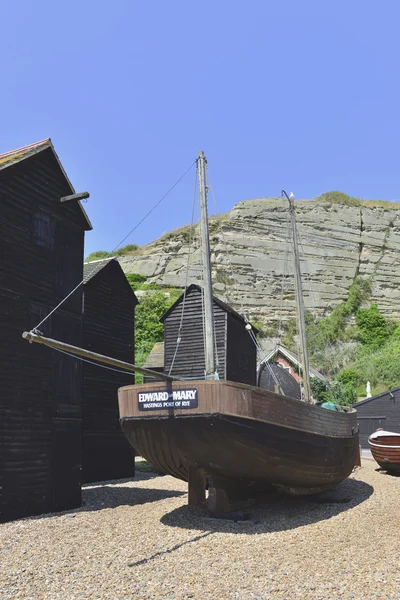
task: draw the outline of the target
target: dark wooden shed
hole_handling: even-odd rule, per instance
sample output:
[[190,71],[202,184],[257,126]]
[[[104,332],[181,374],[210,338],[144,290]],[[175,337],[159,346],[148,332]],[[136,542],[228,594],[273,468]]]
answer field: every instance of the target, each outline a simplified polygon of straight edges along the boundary
[[369,448],[368,443],[368,437],[379,428],[380,428],[400,434],[400,386],[354,404],[354,407],[357,411],[360,443],[361,447],[365,449]]
[[[83,482],[90,482],[129,477],[134,476],[134,453],[120,427],[117,391],[119,387],[134,384],[134,376],[84,363],[83,368]],[[116,258],[85,263],[84,267],[83,328],[83,344],[85,348],[130,363],[134,363],[134,311],[138,301]]]
[[[184,306],[182,329],[180,334],[181,340],[177,353],[176,349],[183,306],[184,293],[160,319],[164,324],[164,372],[169,373],[173,361],[173,366],[171,374],[187,378],[204,378],[205,363],[203,325],[203,312],[202,289],[197,285],[193,284],[187,288]],[[245,328],[246,322],[238,313],[214,296],[213,308],[216,333],[216,342],[218,361],[218,371],[220,379],[240,382],[252,385],[256,385],[256,347],[248,332]]]
[[[0,477],[0,520],[4,521],[31,515],[77,507],[81,500],[81,363],[73,358],[41,346],[31,345],[22,339],[22,332],[35,326],[82,280],[84,232],[92,227],[78,200],[60,201],[75,192],[58,158],[50,139],[0,155],[0,321],[1,328],[0,351],[0,442],[1,446]],[[82,345],[82,287],[39,329],[43,334],[76,345]]]

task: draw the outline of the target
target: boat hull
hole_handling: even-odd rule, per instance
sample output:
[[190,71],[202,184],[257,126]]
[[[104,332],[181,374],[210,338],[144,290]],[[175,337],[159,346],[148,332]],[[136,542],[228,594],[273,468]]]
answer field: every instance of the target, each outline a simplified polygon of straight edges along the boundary
[[139,394],[154,393],[167,389],[165,384],[150,384],[120,388],[119,395],[121,427],[135,450],[162,471],[183,480],[188,481],[190,467],[194,466],[208,477],[220,479],[261,490],[273,486],[292,493],[311,493],[336,486],[351,473],[356,461],[358,445],[356,413],[336,413],[258,388],[230,382],[195,381],[174,383],[169,390],[197,389],[197,405],[187,409],[156,409],[143,412],[139,408]]
[[374,438],[374,434],[368,439],[371,452],[373,457],[382,468],[391,473],[400,474],[400,434],[392,434],[389,432],[384,432],[384,435],[380,434]]

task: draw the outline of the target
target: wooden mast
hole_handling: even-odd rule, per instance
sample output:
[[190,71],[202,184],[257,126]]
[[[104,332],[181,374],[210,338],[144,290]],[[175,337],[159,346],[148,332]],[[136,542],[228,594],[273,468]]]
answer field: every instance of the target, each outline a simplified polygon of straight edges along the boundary
[[300,346],[300,360],[302,368],[303,392],[305,402],[311,403],[311,395],[309,375],[309,365],[306,338],[305,317],[303,296],[301,274],[297,232],[296,218],[294,202],[294,195],[291,193],[289,197],[283,189],[282,192],[289,202],[292,230],[295,271],[295,283],[296,295],[297,315],[299,324]]
[[204,307],[205,329],[204,333],[205,339],[205,377],[211,379],[215,378],[216,368],[214,344],[215,339],[213,306],[212,283],[212,274],[211,270],[209,234],[208,221],[207,198],[206,177],[206,161],[203,150],[198,153],[197,168],[199,191],[200,212],[201,242],[202,261],[204,281]]

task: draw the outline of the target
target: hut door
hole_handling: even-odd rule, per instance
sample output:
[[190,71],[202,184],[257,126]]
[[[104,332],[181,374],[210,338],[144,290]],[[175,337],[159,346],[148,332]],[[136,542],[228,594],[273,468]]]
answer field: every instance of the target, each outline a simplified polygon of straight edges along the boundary
[[52,455],[53,463],[53,493],[54,511],[60,511],[65,510],[80,506],[81,502],[81,484],[82,462],[82,419],[77,419],[57,418],[53,420],[53,451]]

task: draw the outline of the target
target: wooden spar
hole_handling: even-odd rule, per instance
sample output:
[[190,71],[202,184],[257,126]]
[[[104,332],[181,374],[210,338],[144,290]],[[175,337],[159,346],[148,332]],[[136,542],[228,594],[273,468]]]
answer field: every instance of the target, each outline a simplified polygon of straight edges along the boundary
[[214,378],[216,369],[215,352],[214,347],[215,339],[212,290],[212,278],[210,258],[210,248],[208,222],[207,199],[206,176],[205,170],[206,160],[203,151],[200,151],[198,157],[197,164],[200,206],[201,240],[202,263],[204,278],[204,310],[205,330],[204,334],[205,342],[205,374],[207,378]]
[[74,200],[78,201],[79,200],[83,200],[89,198],[90,196],[89,192],[83,192],[81,193],[77,193],[70,195],[61,197],[59,202],[66,202]]
[[295,280],[297,312],[299,325],[300,343],[300,347],[304,400],[309,403],[311,400],[311,395],[309,375],[309,365],[306,338],[305,318],[300,265],[298,246],[297,232],[294,199],[293,193],[289,197],[283,189],[282,192],[289,202],[290,208],[290,215],[291,219],[295,269]]
[[97,361],[97,362],[123,369],[129,372],[136,372],[144,375],[148,375],[166,381],[175,381],[176,378],[168,375],[144,368],[100,354],[68,344],[30,332],[25,331],[21,336],[29,342],[33,342],[41,344],[72,354]]

